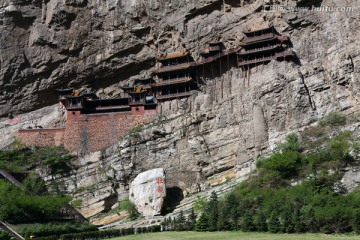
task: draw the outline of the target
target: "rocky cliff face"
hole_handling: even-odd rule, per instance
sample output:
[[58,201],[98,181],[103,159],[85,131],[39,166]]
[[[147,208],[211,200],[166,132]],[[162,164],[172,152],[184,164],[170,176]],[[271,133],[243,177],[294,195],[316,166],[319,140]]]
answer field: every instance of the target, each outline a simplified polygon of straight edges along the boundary
[[331,5],[355,7],[353,12],[337,12],[265,13],[261,11],[265,1],[234,1],[226,0],[176,1],[168,0],[136,1],[53,0],[39,1],[6,1],[0,7],[1,38],[0,45],[0,87],[0,109],[1,115],[29,111],[55,102],[56,98],[52,91],[56,88],[68,84],[75,87],[87,84],[103,96],[120,96],[119,85],[125,84],[130,76],[148,75],[156,54],[167,51],[188,49],[196,60],[205,42],[221,39],[227,47],[236,46],[243,37],[242,31],[250,27],[263,25],[265,21],[271,22],[281,34],[290,36],[298,59],[294,62],[273,62],[245,71],[235,68],[208,79],[191,98],[163,103],[160,117],[153,123],[145,126],[138,132],[120,139],[118,144],[104,151],[81,157],[76,163],[77,169],[65,176],[46,176],[47,182],[59,184],[67,191],[83,201],[83,213],[89,217],[116,207],[120,201],[128,198],[129,185],[138,173],[155,168],[165,168],[167,188],[179,195],[196,192],[227,181],[237,176],[242,176],[252,168],[254,160],[260,155],[269,152],[288,134],[312,123],[329,112],[338,111],[348,114],[359,111],[360,74],[359,25],[360,16],[359,1],[330,1],[286,1],[289,5],[308,6]]

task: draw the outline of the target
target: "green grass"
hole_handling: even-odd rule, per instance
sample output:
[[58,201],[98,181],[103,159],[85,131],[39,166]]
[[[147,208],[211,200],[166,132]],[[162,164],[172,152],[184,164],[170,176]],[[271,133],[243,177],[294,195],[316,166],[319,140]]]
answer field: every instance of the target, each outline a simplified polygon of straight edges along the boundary
[[328,239],[351,240],[360,239],[360,235],[336,235],[314,234],[275,234],[265,233],[243,232],[165,232],[161,233],[156,233],[142,234],[123,237],[113,238],[113,240],[144,240],[142,239],[151,240],[211,240],[316,240]]

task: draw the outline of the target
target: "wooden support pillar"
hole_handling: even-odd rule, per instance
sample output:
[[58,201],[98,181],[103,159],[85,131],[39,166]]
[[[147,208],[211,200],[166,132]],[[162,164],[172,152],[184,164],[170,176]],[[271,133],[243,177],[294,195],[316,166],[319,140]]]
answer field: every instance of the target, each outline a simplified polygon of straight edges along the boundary
[[199,83],[198,77],[199,79],[199,77],[197,69],[196,68],[195,75],[196,73],[196,78],[197,86]]
[[212,79],[214,79],[214,73],[213,68],[213,64],[211,62],[211,67],[212,75]]
[[189,104],[188,102],[189,107],[189,111],[190,113],[192,109],[191,98],[188,98],[188,100]]
[[231,90],[232,86],[232,75],[230,69],[229,55],[227,55],[228,70],[229,82],[229,92],[231,96],[232,92],[232,88]]
[[230,69],[230,64],[229,55],[227,55],[227,64],[228,72]]
[[221,97],[223,100],[223,77],[221,77]]
[[205,83],[205,72],[204,68],[205,68],[203,64],[203,80]]
[[219,74],[221,77],[222,73],[222,62],[221,57],[219,62],[220,64],[220,69]]

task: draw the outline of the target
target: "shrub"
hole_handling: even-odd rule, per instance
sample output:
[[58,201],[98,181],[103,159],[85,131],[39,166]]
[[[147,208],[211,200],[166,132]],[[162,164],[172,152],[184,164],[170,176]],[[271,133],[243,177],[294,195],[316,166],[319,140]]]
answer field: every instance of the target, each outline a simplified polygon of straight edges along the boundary
[[137,211],[135,205],[127,199],[122,201],[121,201],[118,209],[120,210],[127,211],[131,220],[134,220],[138,218],[139,217],[139,213]]
[[345,116],[340,113],[336,112],[333,112],[320,119],[319,122],[320,126],[343,126],[346,122],[346,116]]
[[11,236],[7,233],[4,231],[0,230],[0,240],[6,240],[11,239]]
[[301,163],[301,158],[299,152],[290,151],[292,152],[276,153],[274,154],[269,158],[262,162],[259,166],[261,168],[267,169],[268,170],[278,172],[281,177],[286,179],[297,175],[297,172],[299,167]]
[[65,206],[69,203],[70,197],[53,195],[46,195],[38,196],[26,193],[26,192],[6,182],[0,180],[0,219],[3,220],[20,221],[26,219],[31,219],[56,218],[63,215],[62,210]]
[[36,159],[49,167],[52,173],[62,173],[71,170],[71,168],[70,161],[75,157],[69,153],[65,150],[63,146],[59,146],[57,147],[41,148],[35,151],[31,156],[32,159]]

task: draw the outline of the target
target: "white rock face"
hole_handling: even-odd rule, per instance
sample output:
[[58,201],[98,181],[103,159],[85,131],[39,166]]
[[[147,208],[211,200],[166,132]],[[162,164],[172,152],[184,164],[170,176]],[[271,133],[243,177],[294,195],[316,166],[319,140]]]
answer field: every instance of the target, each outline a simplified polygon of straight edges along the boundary
[[163,203],[166,196],[165,177],[165,173],[163,168],[157,168],[139,174],[130,185],[130,201],[134,203],[138,211],[145,217],[152,217],[156,215],[160,214]]

